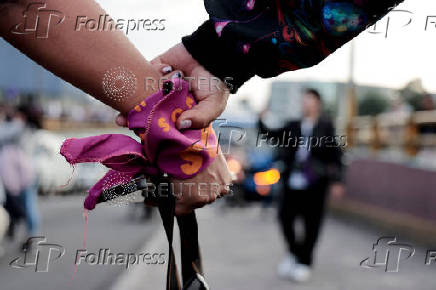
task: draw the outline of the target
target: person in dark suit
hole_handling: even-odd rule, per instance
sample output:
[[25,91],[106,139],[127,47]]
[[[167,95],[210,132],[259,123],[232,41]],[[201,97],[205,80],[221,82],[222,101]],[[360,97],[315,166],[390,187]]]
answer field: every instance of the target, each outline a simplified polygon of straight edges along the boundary
[[[285,169],[283,175],[285,187],[279,209],[279,219],[289,252],[278,268],[278,272],[281,277],[289,278],[298,282],[305,282],[310,278],[313,261],[313,251],[318,238],[323,218],[326,198],[329,189],[335,195],[343,195],[343,187],[340,182],[342,169],[341,156],[344,137],[335,136],[335,130],[331,121],[321,115],[322,103],[320,94],[315,89],[308,89],[304,91],[302,102],[302,120],[288,122],[283,128],[272,130],[266,127],[261,117],[259,121],[260,133],[265,142],[277,143],[279,139],[281,143],[277,148],[278,157],[285,162]],[[295,227],[296,218],[301,218],[304,223],[304,238],[297,238]]]

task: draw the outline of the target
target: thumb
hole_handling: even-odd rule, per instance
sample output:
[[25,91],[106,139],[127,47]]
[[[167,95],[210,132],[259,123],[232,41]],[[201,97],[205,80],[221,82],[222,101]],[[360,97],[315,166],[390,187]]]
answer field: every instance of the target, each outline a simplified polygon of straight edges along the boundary
[[226,102],[227,98],[219,94],[215,95],[211,95],[202,100],[196,105],[191,109],[183,112],[180,116],[177,121],[177,129],[186,129],[190,128],[201,129],[206,127],[213,121],[221,115],[224,110],[226,106]]

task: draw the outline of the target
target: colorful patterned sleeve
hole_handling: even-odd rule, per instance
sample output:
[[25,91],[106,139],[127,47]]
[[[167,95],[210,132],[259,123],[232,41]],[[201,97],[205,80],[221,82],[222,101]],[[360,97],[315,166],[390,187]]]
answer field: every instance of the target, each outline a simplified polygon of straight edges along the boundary
[[226,82],[233,93],[246,81],[256,75],[265,78],[276,76],[284,72],[306,68],[317,64],[343,45],[380,19],[403,0],[249,0],[205,0],[205,6],[210,18],[192,34],[182,39],[183,44],[195,59],[213,74]]

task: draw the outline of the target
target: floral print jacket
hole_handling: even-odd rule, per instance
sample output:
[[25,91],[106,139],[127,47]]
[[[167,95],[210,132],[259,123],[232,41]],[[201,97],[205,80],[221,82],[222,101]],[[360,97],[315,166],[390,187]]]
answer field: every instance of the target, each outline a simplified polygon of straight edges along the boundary
[[193,34],[182,39],[183,44],[196,60],[213,74],[226,82],[234,93],[246,81],[255,75],[266,78],[276,76],[284,72],[309,67],[317,64],[340,47],[380,19],[403,0],[205,0],[205,7],[211,18],[200,26]]

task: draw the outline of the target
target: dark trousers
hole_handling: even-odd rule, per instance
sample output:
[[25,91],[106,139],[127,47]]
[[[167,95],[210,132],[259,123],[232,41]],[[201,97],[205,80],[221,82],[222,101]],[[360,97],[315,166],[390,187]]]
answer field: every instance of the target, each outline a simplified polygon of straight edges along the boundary
[[6,201],[4,207],[8,213],[10,217],[10,221],[7,233],[8,238],[13,238],[15,235],[15,230],[16,226],[20,220],[25,218],[26,216],[26,212],[24,203],[24,199],[22,194],[18,195],[8,194],[10,193],[6,192]]
[[[285,190],[281,204],[279,208],[279,218],[282,230],[290,252],[294,255],[299,263],[308,265],[312,265],[313,261],[313,251],[318,238],[322,222],[324,216],[327,187],[327,182],[320,182],[304,190]],[[304,234],[302,240],[296,240],[295,223],[296,218],[301,218],[304,224]]]

